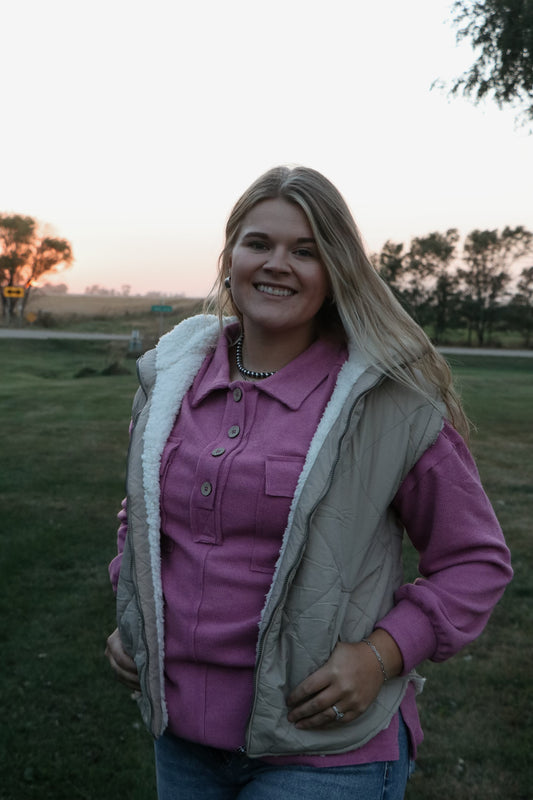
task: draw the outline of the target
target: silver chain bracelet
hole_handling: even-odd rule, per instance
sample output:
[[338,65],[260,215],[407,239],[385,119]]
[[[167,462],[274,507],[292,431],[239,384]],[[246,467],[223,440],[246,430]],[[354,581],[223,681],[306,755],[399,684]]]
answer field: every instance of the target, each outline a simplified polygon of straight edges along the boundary
[[381,655],[375,646],[369,639],[363,638],[361,641],[367,644],[371,649],[376,657],[378,661],[383,675],[384,681],[388,681],[389,677],[386,671],[384,663]]

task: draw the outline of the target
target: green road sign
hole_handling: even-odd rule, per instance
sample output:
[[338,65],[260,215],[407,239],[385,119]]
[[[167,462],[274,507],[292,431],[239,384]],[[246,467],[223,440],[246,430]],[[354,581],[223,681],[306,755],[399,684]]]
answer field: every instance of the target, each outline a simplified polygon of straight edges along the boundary
[[166,305],[154,305],[150,308],[152,312],[167,313],[172,312],[173,308],[172,306]]

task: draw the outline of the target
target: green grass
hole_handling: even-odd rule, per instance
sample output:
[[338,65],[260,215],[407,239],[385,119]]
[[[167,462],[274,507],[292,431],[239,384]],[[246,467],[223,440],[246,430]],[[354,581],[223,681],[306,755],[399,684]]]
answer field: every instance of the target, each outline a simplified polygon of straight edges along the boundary
[[3,711],[0,729],[0,798],[6,800],[126,797],[143,799],[154,796],[150,739],[140,725],[137,712],[127,693],[111,676],[103,656],[106,636],[114,628],[114,605],[105,568],[114,552],[114,520],[124,483],[124,456],[131,399],[136,382],[134,362],[125,362],[131,372],[124,376],[77,379],[73,377],[83,365],[101,371],[117,354],[101,344],[46,341],[21,342],[5,340],[0,343],[2,421],[0,571],[3,589],[0,598],[0,640],[3,657],[0,705]]
[[[115,517],[124,489],[124,464],[130,406],[136,383],[134,362],[125,358],[125,345],[85,342],[0,340],[0,406],[2,410],[0,565],[0,641],[2,652],[0,751],[0,800],[102,800],[155,798],[151,743],[127,690],[115,682],[103,656],[106,636],[114,628],[114,603],[107,577],[107,565],[115,551]],[[533,390],[533,360],[454,357],[454,371],[460,383],[469,415],[478,426],[472,442],[483,479],[513,550],[516,575],[481,639],[446,664],[423,664],[420,670],[429,680],[419,703],[426,739],[420,751],[417,771],[408,788],[408,800],[440,798],[499,800],[531,797],[529,760],[533,745],[533,695],[531,687],[532,501],[531,463]],[[129,373],[115,376],[101,375],[107,365],[120,359]],[[73,377],[86,366],[97,373],[84,379]]]
[[419,706],[426,739],[420,750],[417,769],[407,792],[407,800],[432,800],[438,798],[498,800],[524,800],[531,797],[531,755],[533,744],[533,694],[531,682],[533,605],[531,520],[533,515],[533,359],[522,358],[454,356],[450,361],[469,416],[476,427],[471,443],[485,488],[491,499],[512,551],[515,576],[481,637],[445,664],[424,663],[419,670],[428,678]]
[[[522,349],[525,347],[524,338],[518,331],[511,330],[497,329],[490,336],[486,335],[486,340],[483,346],[488,348],[509,349]],[[479,345],[476,334],[472,333],[470,337],[466,328],[453,328],[446,330],[439,343],[443,346],[478,347]],[[432,340],[434,340],[434,327],[430,325],[425,327],[425,331]]]

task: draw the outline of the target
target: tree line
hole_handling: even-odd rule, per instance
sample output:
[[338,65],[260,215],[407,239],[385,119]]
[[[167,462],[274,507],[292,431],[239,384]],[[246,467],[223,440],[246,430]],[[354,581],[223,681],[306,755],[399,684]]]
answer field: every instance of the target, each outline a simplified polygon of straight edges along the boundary
[[533,252],[533,234],[522,226],[497,230],[474,230],[467,234],[459,253],[459,234],[456,228],[412,238],[409,247],[388,240],[380,252],[372,255],[373,264],[405,308],[428,332],[436,344],[444,344],[448,331],[466,328],[468,344],[482,346],[490,342],[496,330],[520,332],[525,347],[530,347],[533,330],[533,266],[523,267],[513,288],[513,266]]
[[[466,235],[460,252],[458,230],[454,229],[412,238],[409,246],[388,240],[380,251],[372,255],[373,264],[405,308],[428,332],[436,344],[443,344],[451,330],[466,329],[468,344],[487,345],[497,330],[513,331],[521,334],[524,346],[531,346],[533,335],[533,265],[522,268],[517,282],[513,287],[513,266],[533,252],[533,234],[522,225],[514,228],[506,227],[502,230],[475,230]],[[33,285],[45,275],[70,266],[73,261],[72,246],[67,240],[43,234],[36,220],[27,216],[0,214],[0,282],[3,313],[8,322],[16,307],[22,316]],[[86,292],[91,293],[102,287],[88,287]],[[9,289],[22,289],[20,297]],[[124,286],[123,294],[129,293],[129,287]]]

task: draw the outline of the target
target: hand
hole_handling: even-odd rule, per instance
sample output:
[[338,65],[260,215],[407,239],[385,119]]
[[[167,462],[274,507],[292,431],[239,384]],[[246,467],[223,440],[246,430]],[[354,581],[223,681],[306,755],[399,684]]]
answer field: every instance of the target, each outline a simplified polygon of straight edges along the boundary
[[118,629],[115,629],[112,634],[108,637],[105,653],[116,676],[120,681],[134,691],[140,691],[140,684],[137,669],[134,661],[124,650]]
[[[298,685],[286,701],[289,708],[288,720],[300,729],[322,729],[334,723],[341,724],[354,720],[364,712],[376,698],[384,681],[382,670],[371,648],[365,642],[351,643],[339,642],[327,662]],[[403,668],[401,654],[394,641],[385,631],[379,630],[372,633],[372,640],[384,658],[388,676],[392,677],[399,674]],[[344,714],[342,720],[337,721],[333,705]]]

